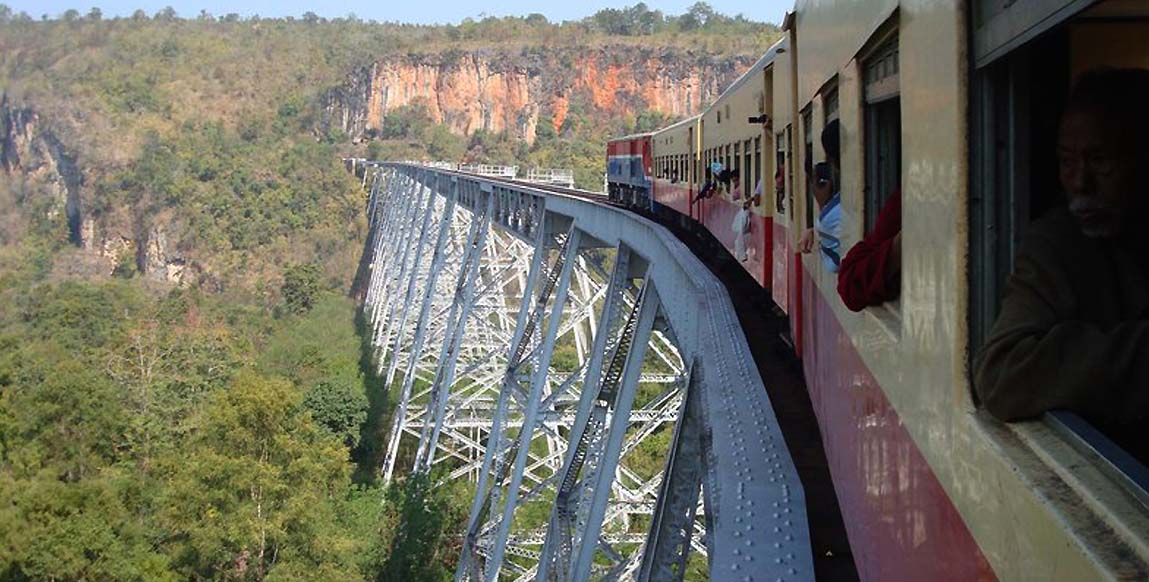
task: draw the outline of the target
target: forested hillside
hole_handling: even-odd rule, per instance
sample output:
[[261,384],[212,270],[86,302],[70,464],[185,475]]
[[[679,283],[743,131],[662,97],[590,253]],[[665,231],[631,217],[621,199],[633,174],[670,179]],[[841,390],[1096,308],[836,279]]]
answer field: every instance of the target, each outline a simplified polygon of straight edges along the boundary
[[[667,88],[667,95],[701,99],[730,79],[773,38],[774,28],[716,14],[703,3],[675,18],[639,6],[602,12],[584,21],[555,24],[537,15],[432,27],[303,16],[297,19],[177,14],[172,10],[107,20],[96,10],[33,18],[0,5],[0,580],[442,580],[450,577],[470,491],[466,482],[437,488],[417,478],[385,490],[376,480],[391,397],[380,386],[351,290],[366,239],[365,193],[339,157],[428,158],[576,168],[583,186],[601,184],[603,140],[609,134],[651,127],[683,112],[658,109],[660,96],[632,92],[604,107],[582,81],[552,77],[567,98],[538,101],[530,137],[508,125],[465,125],[466,104],[484,99],[446,83],[461,104],[414,99],[382,108],[355,102],[356,86],[383,63],[457,63],[466,55],[519,55],[507,70],[545,88],[558,54],[612,64],[616,71],[641,69],[700,82],[696,94]],[[362,123],[343,123],[355,111],[363,111]]]

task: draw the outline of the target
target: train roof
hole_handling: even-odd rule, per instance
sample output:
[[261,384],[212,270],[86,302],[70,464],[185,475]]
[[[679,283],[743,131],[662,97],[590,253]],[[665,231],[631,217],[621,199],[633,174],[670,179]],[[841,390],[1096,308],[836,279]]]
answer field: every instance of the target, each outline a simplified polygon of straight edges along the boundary
[[787,39],[784,37],[774,43],[759,60],[737,79],[712,102],[704,111],[708,111],[716,104],[731,95],[738,90],[774,61],[777,56],[786,50]]
[[618,137],[609,139],[608,143],[612,142],[627,141],[643,138],[649,138],[654,136],[658,132],[654,131],[655,132],[648,132]]
[[654,132],[655,135],[680,128],[685,125],[696,123],[702,116],[700,113],[681,120],[672,124],[659,129]]

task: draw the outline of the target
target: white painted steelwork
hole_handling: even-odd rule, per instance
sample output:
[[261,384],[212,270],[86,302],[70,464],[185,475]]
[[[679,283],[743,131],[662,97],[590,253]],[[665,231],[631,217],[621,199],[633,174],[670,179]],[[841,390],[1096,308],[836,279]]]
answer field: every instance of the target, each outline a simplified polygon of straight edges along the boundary
[[[457,580],[682,580],[690,555],[702,556],[714,580],[797,580],[813,578],[802,489],[725,288],[675,237],[647,220],[591,200],[429,167],[404,164],[371,164],[371,278],[364,306],[388,389],[399,390],[383,472],[388,481],[398,466],[448,479],[468,478],[477,484],[456,576]],[[656,436],[672,434],[664,470],[650,476],[629,466],[628,458]]]

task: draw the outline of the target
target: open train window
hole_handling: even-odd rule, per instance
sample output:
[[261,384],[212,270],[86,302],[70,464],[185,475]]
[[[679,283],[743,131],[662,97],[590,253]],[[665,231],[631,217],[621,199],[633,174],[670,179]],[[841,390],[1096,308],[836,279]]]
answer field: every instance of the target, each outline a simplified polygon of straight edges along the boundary
[[839,119],[839,102],[837,80],[836,77],[829,85],[822,90],[824,120],[826,124],[835,119]]
[[[1066,212],[1066,195],[1060,179],[1059,146],[1059,128],[1074,82],[1086,71],[1102,68],[1149,68],[1149,4],[1131,1],[1018,0],[1008,3],[978,0],[973,13],[970,162],[970,360],[979,393],[988,394],[1000,388],[997,373],[1006,364],[978,366],[980,362],[1015,362],[1019,360],[990,359],[997,349],[1015,349],[999,341],[993,326],[1003,312],[1003,301],[1022,240],[1039,219],[1044,240],[1069,241],[1081,236],[1077,222]],[[1091,387],[1090,407],[1068,410],[1047,410],[1045,422],[1079,449],[1086,449],[1103,458],[1108,473],[1144,500],[1149,482],[1149,439],[1144,439],[1144,421],[1113,420],[1143,413],[1124,407],[1119,411],[1095,407],[1108,397],[1101,379]],[[1090,319],[1092,305],[1112,302],[1082,299],[1071,315],[1051,306],[1053,321],[1074,321],[1103,335],[1115,326],[1145,320],[1122,312],[1103,324]],[[1070,389],[1071,367],[1082,365],[1085,354],[1065,344],[1062,373],[1052,372],[1050,381],[1033,380],[1033,388],[1017,383],[1017,390],[1042,390],[1044,395]],[[1069,263],[1063,273],[1043,281],[1064,281],[1066,295],[1075,296],[1075,265],[1110,263],[1087,259]],[[1085,285],[1092,290],[1103,289],[1108,279],[1094,277]],[[986,406],[991,412],[1009,419],[996,402]],[[1018,273],[1018,289],[1023,288],[1029,275]],[[1040,336],[1042,345],[1055,346],[1049,334]],[[1057,258],[1041,268],[1061,269]],[[1062,156],[1073,156],[1073,141]],[[1043,292],[1055,294],[1059,291],[1038,285]],[[1100,143],[1117,141],[1108,135]],[[1146,386],[1117,388],[1146,390]],[[1124,89],[1103,94],[1125,94]],[[1097,163],[1090,156],[1084,165]],[[1042,249],[1036,241],[1029,249]],[[1108,243],[1096,247],[1114,248]]]
[[792,217],[795,182],[794,179],[795,172],[794,167],[794,158],[793,129],[792,125],[787,125],[785,129],[784,143],[785,152],[784,150],[785,186],[785,201],[781,206],[790,210]]
[[[789,130],[789,125],[782,132],[775,134],[774,139],[775,153],[774,151],[775,163],[774,169],[775,173],[779,172],[788,173],[786,136]],[[777,187],[777,175],[770,177],[768,184],[764,184],[764,196],[773,197],[777,215],[785,215],[787,211],[787,204],[785,190],[785,185],[786,177],[783,178],[784,183],[782,191],[779,191]]]
[[745,195],[749,196],[754,188],[752,154],[751,148],[752,140],[747,140],[743,142],[742,181],[742,190]]
[[901,167],[901,114],[900,105],[898,41],[896,35],[881,40],[877,47],[863,61],[864,100],[863,121],[865,172],[864,218],[866,233],[873,230],[882,209],[899,186]]
[[[763,181],[762,137],[756,137],[754,140],[754,149],[753,180],[749,183],[751,188],[757,190],[759,183]],[[753,196],[753,190],[750,195]],[[765,188],[764,183],[762,188]]]
[[[735,151],[732,158],[732,145],[728,143],[725,147],[724,168],[728,170],[733,169],[737,154]],[[727,184],[727,188],[729,188],[729,184]],[[729,189],[727,189],[727,193],[729,193]]]
[[813,166],[814,162],[813,151],[813,122],[812,111],[809,104],[801,114],[802,118],[804,143],[804,167],[806,219],[805,228],[814,228],[814,216],[815,200],[813,194]]

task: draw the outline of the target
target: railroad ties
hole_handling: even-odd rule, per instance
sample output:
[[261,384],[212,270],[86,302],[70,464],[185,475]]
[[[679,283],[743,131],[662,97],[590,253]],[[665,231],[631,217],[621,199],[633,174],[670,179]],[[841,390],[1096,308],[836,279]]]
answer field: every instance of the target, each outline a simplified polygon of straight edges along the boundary
[[370,185],[370,280],[364,305],[381,377],[396,404],[380,476],[388,482],[415,471],[442,481],[467,479],[476,487],[456,572],[456,580],[681,580],[692,570],[715,580],[805,580],[813,577],[802,489],[725,289],[688,250],[661,227],[587,196],[552,193],[532,185],[411,164],[373,163],[365,166],[364,183]]

